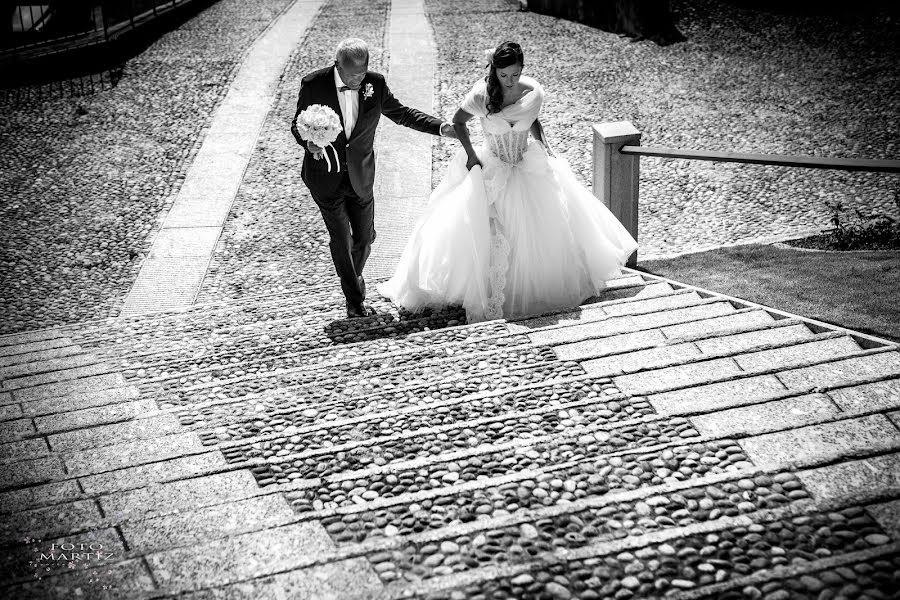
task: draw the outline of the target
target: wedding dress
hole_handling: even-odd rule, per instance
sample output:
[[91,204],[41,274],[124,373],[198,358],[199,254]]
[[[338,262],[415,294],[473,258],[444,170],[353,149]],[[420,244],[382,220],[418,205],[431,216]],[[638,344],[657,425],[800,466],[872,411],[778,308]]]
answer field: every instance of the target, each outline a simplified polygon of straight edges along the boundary
[[392,278],[377,289],[396,304],[414,312],[426,307],[438,308],[450,305],[463,305],[469,322],[536,315],[575,306],[604,289],[606,281],[616,276],[638,244],[599,199],[577,181],[565,159],[548,156],[542,144],[529,139],[529,129],[539,114],[545,92],[535,80],[522,76],[521,81],[531,88],[520,100],[497,113],[487,114],[486,83],[480,81],[468,94],[460,108],[480,118],[485,144],[475,150],[483,166],[467,171],[465,150],[456,153],[415,227]]

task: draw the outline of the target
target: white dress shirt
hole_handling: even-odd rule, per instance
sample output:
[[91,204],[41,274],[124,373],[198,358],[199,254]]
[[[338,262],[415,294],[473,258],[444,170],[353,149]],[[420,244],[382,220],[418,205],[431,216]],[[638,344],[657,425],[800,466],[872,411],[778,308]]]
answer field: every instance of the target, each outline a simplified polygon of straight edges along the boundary
[[[338,91],[338,97],[343,120],[345,134],[348,140],[350,138],[358,116],[359,104],[359,91],[348,90],[343,92]],[[346,85],[342,80],[336,68],[335,67],[334,72],[335,85],[337,90]]]

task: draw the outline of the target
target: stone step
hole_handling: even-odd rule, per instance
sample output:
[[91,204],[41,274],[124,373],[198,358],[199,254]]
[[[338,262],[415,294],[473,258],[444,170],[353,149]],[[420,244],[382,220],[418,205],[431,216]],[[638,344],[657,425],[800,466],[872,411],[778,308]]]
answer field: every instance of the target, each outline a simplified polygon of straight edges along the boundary
[[[575,419],[560,418],[558,412],[550,411],[534,413],[510,413],[469,421],[461,421],[409,431],[390,431],[374,437],[367,437],[333,446],[327,444],[292,454],[290,438],[269,440],[267,449],[263,443],[222,449],[226,458],[235,463],[250,466],[261,486],[332,475],[345,471],[361,470],[370,466],[412,460],[426,453],[436,455],[484,445],[493,446],[525,437],[532,438],[550,435],[557,436],[568,429],[572,432],[591,431],[602,424],[617,420],[616,411],[611,411],[607,408],[580,409],[590,415],[585,419],[594,426],[574,427]],[[684,420],[676,419],[667,426],[672,430],[687,431],[692,428]],[[639,400],[622,407],[638,414],[646,408]],[[281,456],[276,456],[281,449],[289,451]],[[620,442],[614,438],[613,444]]]
[[[72,354],[67,356],[51,358],[43,356],[34,361],[24,362],[8,366],[0,367],[0,379],[3,383],[4,389],[13,389],[7,383],[14,385],[18,382],[25,382],[24,388],[30,385],[29,380],[36,380],[42,383],[48,381],[59,381],[83,376],[84,369],[98,362],[97,356],[89,354]],[[42,352],[37,354],[43,355],[47,353]]]
[[[651,394],[726,380],[771,371],[781,371],[830,358],[841,358],[864,351],[849,335],[830,339],[809,341],[783,347],[694,362],[686,364],[655,369],[615,377],[614,381],[619,389],[628,394]],[[583,365],[588,373],[596,374],[590,360]],[[600,374],[606,370],[601,362]]]
[[892,351],[870,352],[856,357],[826,361],[813,365],[714,383],[710,383],[649,395],[648,399],[655,410],[661,414],[690,414],[720,410],[768,401],[790,395],[794,396],[856,384],[866,384],[865,378],[876,380],[863,390],[863,399],[858,398],[858,391],[828,392],[828,395],[848,408],[852,405],[866,404],[870,392],[872,398],[888,403],[897,384],[893,379],[900,376],[900,352]]
[[[680,435],[671,436],[660,423],[632,424],[613,431],[545,439],[525,444],[507,444],[492,451],[482,448],[429,459],[422,459],[283,486],[284,494],[301,517],[319,519],[326,527],[337,520],[367,522],[382,523],[376,528],[352,528],[348,535],[335,535],[335,542],[360,542],[371,537],[404,535],[478,519],[505,517],[519,510],[566,506],[574,502],[625,493],[656,495],[685,481],[697,486],[713,477],[729,473],[737,478],[739,472],[753,469],[739,445],[732,439],[702,440]],[[766,491],[773,497],[761,502],[766,506],[776,506],[788,501],[780,484]]]
[[[154,355],[121,363],[126,373],[135,373],[143,377],[174,377],[182,373],[197,377],[205,370],[251,369],[254,363],[273,361],[286,365],[312,363],[331,360],[335,352],[333,334],[321,332],[321,326],[316,325],[311,332],[304,328],[291,328],[276,332],[255,331],[247,338],[228,338],[228,348],[223,349],[223,340],[217,338],[202,347],[196,347],[176,357],[173,353]],[[415,320],[378,325],[371,329],[362,329],[358,326],[363,320],[348,322],[355,325],[354,334],[361,339],[340,345],[339,354],[371,355],[400,352],[404,349],[414,349],[441,344],[509,335],[507,327],[501,322],[484,323],[446,329],[447,322],[429,322]],[[592,304],[591,315],[602,316],[605,305],[609,311],[616,307],[619,313],[626,312],[623,307],[628,306],[629,312],[645,312],[664,307],[642,300],[673,292],[671,286],[655,285],[644,288],[635,288],[630,295]],[[684,302],[700,301],[697,295],[686,295]],[[403,336],[415,333],[412,340]],[[431,325],[431,330],[425,331],[422,327]]]
[[0,355],[5,356],[11,354],[55,348],[72,344],[72,340],[67,338],[65,332],[61,327],[27,332],[0,335]]
[[[389,582],[406,575],[414,582],[412,586],[405,582],[389,583],[384,598],[412,597],[432,600],[458,598],[491,597],[499,600],[528,597],[585,598],[637,597],[642,598],[699,597],[687,590],[719,589],[756,571],[767,571],[847,555],[851,561],[860,552],[893,557],[897,547],[863,508],[850,507],[832,511],[788,507],[779,511],[766,511],[709,521],[678,529],[663,530],[640,536],[586,543],[579,537],[556,539],[547,532],[555,523],[538,523],[539,527],[509,527],[475,545],[476,537],[459,536],[454,553],[443,553],[436,542],[425,547],[429,556],[417,564],[413,552],[394,550],[375,555],[394,568],[374,566],[377,573]],[[498,556],[519,555],[518,561],[498,565]],[[585,528],[584,521],[575,523],[576,527]],[[423,554],[421,546],[415,552]]]
[[[274,364],[260,364],[256,373],[247,373],[248,366],[239,362],[232,366],[217,364],[209,370],[188,376],[170,375],[155,382],[162,392],[160,401],[162,405],[177,405],[190,403],[186,396],[196,396],[199,388],[218,388],[215,393],[234,397],[255,391],[300,385],[325,378],[339,379],[350,373],[366,370],[400,369],[429,360],[440,360],[494,349],[498,347],[524,345],[529,341],[526,336],[506,334],[502,323],[492,323],[490,336],[477,336],[471,341],[458,341],[459,336],[465,340],[466,330],[446,330],[427,336],[418,335],[404,338],[403,345],[390,346],[377,344],[355,347],[346,354],[329,349],[314,351],[297,356],[293,361],[302,365],[290,368],[288,361],[279,362],[277,368],[281,369],[277,376],[270,375]],[[679,323],[722,311],[735,312],[729,303],[719,303],[695,307],[703,310],[679,309],[648,313],[638,318],[627,316],[610,318],[606,321],[609,334],[649,329],[664,324]],[[328,376],[316,371],[328,368]]]
[[779,572],[767,571],[738,578],[732,581],[706,586],[689,594],[683,593],[672,596],[681,599],[695,599],[750,600],[754,598],[770,597],[794,600],[818,600],[822,598],[841,598],[856,597],[888,600],[896,597],[896,592],[900,587],[900,549],[897,544],[889,544],[809,562],[799,562]]
[[[210,310],[200,307],[181,312],[140,317],[121,322],[112,322],[82,333],[78,342],[98,351],[116,344],[117,348],[110,348],[109,357],[138,356],[163,352],[192,353],[208,347],[205,342],[210,335],[252,340],[267,331],[273,336],[284,330],[301,330],[320,343],[343,343],[383,337],[376,332],[391,326],[407,332],[451,325],[464,321],[464,312],[454,307],[422,314],[397,313],[390,303],[376,294],[369,301],[381,316],[371,319],[349,320],[345,318],[343,298],[338,290],[331,290],[327,300],[322,302],[304,295],[302,303],[296,299],[286,305],[276,303],[272,312],[267,303],[232,306]],[[631,275],[611,282],[609,288],[600,297],[587,300],[603,302],[635,295],[643,287],[644,279]],[[655,282],[648,293],[655,294],[672,289],[669,284]]]
[[[4,354],[0,353],[0,367],[5,368],[26,363],[34,363],[49,360],[62,358],[83,353],[81,346],[75,345],[65,345],[63,346],[47,349],[28,350],[11,354]],[[7,347],[1,349],[9,349]]]

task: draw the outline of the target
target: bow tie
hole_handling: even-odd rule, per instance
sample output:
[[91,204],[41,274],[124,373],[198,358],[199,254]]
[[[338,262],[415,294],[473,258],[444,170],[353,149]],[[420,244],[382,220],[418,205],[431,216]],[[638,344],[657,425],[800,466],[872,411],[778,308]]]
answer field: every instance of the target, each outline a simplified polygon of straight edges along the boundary
[[339,92],[354,91],[358,91],[358,90],[351,88],[347,86],[342,86],[339,88]]

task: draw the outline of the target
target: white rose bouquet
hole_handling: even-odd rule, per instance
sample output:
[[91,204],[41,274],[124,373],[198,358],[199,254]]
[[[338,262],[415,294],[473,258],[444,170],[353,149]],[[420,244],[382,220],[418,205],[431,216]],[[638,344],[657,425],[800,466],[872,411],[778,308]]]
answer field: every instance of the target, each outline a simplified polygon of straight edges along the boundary
[[302,138],[315,144],[325,149],[324,156],[330,173],[332,165],[326,148],[330,148],[334,152],[336,172],[341,170],[336,151],[332,145],[337,138],[341,130],[340,119],[333,109],[327,106],[314,103],[298,114],[296,122],[297,130]]

